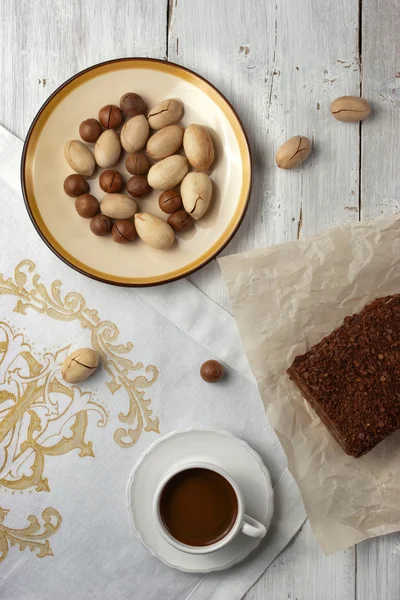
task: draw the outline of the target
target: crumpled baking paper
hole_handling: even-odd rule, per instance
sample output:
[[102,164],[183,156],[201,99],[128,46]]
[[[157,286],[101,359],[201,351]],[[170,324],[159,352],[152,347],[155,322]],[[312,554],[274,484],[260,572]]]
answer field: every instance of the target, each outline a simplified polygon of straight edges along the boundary
[[316,236],[277,246],[222,258],[219,263],[227,283],[234,313],[251,368],[257,380],[269,420],[275,430],[286,453],[290,470],[297,482],[314,532],[324,552],[330,554],[368,538],[400,530],[400,430],[359,459],[347,456],[330,434],[286,374],[286,370],[296,356],[305,352],[343,322],[344,317],[359,311],[375,298],[400,292],[400,217],[396,215],[368,222],[345,225]]

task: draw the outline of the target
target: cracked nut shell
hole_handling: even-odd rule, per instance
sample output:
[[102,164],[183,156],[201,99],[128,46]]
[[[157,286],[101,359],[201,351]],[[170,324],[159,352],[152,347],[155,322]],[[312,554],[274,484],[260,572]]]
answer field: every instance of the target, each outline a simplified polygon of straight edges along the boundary
[[121,111],[116,105],[104,105],[100,110],[98,114],[98,118],[102,126],[106,129],[114,129],[118,128],[121,124],[123,119]]
[[142,175],[146,174],[149,170],[151,165],[149,160],[145,154],[137,152],[129,154],[126,160],[125,164],[127,171],[133,175]]
[[175,231],[179,232],[183,232],[189,230],[193,225],[193,218],[184,210],[178,210],[169,216],[167,222]]
[[202,364],[200,370],[200,374],[203,380],[209,383],[215,383],[219,381],[223,377],[224,373],[224,368],[222,364],[215,360],[208,360]]
[[130,92],[123,95],[120,100],[120,108],[122,112],[125,117],[130,118],[140,114],[144,114],[146,111],[146,105],[142,97],[135,93]]
[[112,226],[112,222],[110,218],[102,214],[96,214],[91,220],[90,224],[90,228],[93,233],[98,236],[103,236],[107,235],[111,232]]
[[202,172],[189,172],[183,180],[181,186],[181,194],[184,207],[187,212],[196,220],[201,218],[207,211],[211,200],[212,192],[212,184],[208,175]]
[[134,223],[130,220],[126,219],[122,219],[115,222],[113,226],[111,234],[114,242],[119,243],[127,243],[135,239],[137,235]]
[[92,348],[82,348],[71,353],[64,361],[61,368],[62,378],[69,383],[78,383],[84,381],[94,373],[98,365],[99,359],[97,354]]
[[103,172],[100,177],[99,182],[101,189],[107,193],[117,193],[121,191],[124,187],[124,180],[122,175],[118,171],[110,169]]
[[85,120],[80,124],[79,129],[79,134],[82,139],[86,142],[91,143],[95,143],[101,134],[103,130],[101,124],[95,118],[90,118]]
[[309,156],[311,149],[311,142],[306,136],[294,136],[285,142],[278,150],[276,154],[276,163],[279,168],[290,169],[300,165]]
[[175,190],[168,190],[164,192],[159,196],[159,206],[162,211],[168,214],[173,213],[183,208],[182,199],[179,193]]
[[334,100],[331,104],[330,108],[332,116],[339,121],[350,122],[358,122],[366,119],[371,114],[371,108],[369,104],[365,99],[355,96],[343,96]]
[[89,185],[85,178],[81,175],[77,174],[72,174],[67,176],[64,182],[63,186],[66,194],[71,197],[77,197],[90,191]]
[[86,218],[91,218],[95,216],[99,212],[100,208],[99,202],[93,195],[89,194],[84,194],[75,199],[75,207],[77,212],[81,217]]
[[166,99],[153,107],[149,112],[147,116],[148,122],[151,128],[157,130],[177,122],[181,119],[184,111],[183,103],[179,100],[175,99]]

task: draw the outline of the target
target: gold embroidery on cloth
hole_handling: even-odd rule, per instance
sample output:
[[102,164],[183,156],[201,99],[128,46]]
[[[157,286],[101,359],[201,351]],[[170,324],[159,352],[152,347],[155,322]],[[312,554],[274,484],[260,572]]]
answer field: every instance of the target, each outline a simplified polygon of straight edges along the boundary
[[57,532],[61,525],[62,521],[61,515],[53,508],[46,508],[42,513],[43,525],[41,526],[37,517],[32,515],[27,518],[29,525],[22,529],[17,529],[5,526],[4,521],[5,516],[9,513],[9,510],[0,507],[0,562],[6,558],[10,546],[19,546],[20,552],[28,548],[32,551],[38,550],[36,556],[40,558],[53,555],[48,539],[52,535]]
[[54,353],[45,353],[42,363],[33,356],[31,346],[26,343],[22,334],[15,334],[7,324],[0,322],[0,485],[13,490],[24,490],[35,486],[36,491],[50,491],[48,480],[44,475],[46,456],[55,456],[65,454],[74,449],[79,449],[79,457],[94,456],[91,441],[85,442],[85,436],[90,413],[97,413],[99,427],[105,426],[108,419],[104,408],[94,401],[90,392],[82,392],[78,386],[68,386],[61,378],[59,365],[66,357],[69,351],[68,347]]
[[[40,276],[34,273],[36,266],[32,261],[22,260],[15,269],[14,278],[5,279],[0,273],[0,294],[12,295],[18,298],[14,311],[25,315],[28,308],[58,320],[69,321],[79,321],[82,327],[91,331],[92,347],[100,354],[105,369],[109,376],[108,386],[112,394],[122,388],[126,391],[128,402],[128,411],[119,413],[119,420],[124,426],[114,431],[114,440],[122,447],[131,447],[136,443],[143,431],[159,433],[159,418],[152,416],[151,401],[145,397],[145,390],[153,385],[158,380],[158,370],[154,365],[145,366],[141,363],[134,363],[125,356],[134,347],[131,342],[124,344],[118,343],[119,329],[115,324],[109,321],[101,321],[97,311],[86,306],[86,302],[82,295],[76,292],[70,292],[61,297],[61,282],[57,280],[52,283],[49,292],[40,281]],[[133,372],[142,370],[142,374],[135,377],[132,376]]]

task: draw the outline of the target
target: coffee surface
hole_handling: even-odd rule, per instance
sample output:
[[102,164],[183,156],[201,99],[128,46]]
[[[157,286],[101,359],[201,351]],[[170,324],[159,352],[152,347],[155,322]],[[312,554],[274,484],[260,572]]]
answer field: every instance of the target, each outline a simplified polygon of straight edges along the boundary
[[185,544],[193,546],[209,546],[224,538],[234,525],[238,512],[238,504],[236,494],[230,483],[221,475],[211,470],[204,468],[192,468],[181,472],[172,477],[163,489],[160,500],[160,515],[163,523],[168,532],[177,540]]

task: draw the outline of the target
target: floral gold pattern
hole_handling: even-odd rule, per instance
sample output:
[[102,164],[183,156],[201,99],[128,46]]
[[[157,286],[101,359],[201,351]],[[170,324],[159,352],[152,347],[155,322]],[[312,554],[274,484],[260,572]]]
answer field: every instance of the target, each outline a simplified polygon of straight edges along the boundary
[[34,356],[30,345],[26,343],[22,334],[14,334],[11,328],[5,323],[0,322],[0,485],[13,490],[25,490],[33,487],[38,491],[50,491],[48,479],[43,477],[46,457],[65,454],[74,449],[79,449],[79,457],[94,456],[91,442],[84,441],[89,418],[92,413],[97,413],[98,419],[97,423],[99,427],[107,425],[107,416],[103,407],[94,401],[90,392],[83,392],[76,386],[69,386],[61,379],[59,365],[67,356],[69,348],[65,348],[54,354],[46,353],[41,363]]
[[[128,410],[119,414],[119,419],[123,426],[114,431],[114,440],[122,447],[131,447],[136,443],[143,431],[159,433],[159,419],[152,416],[151,401],[145,397],[145,390],[150,387],[158,380],[158,370],[153,364],[145,367],[141,362],[135,363],[125,356],[134,348],[131,342],[124,344],[118,343],[119,333],[118,327],[110,321],[102,321],[96,310],[88,308],[84,297],[76,292],[69,292],[62,298],[61,283],[58,279],[52,283],[49,290],[40,281],[40,276],[35,272],[36,264],[29,260],[22,260],[15,269],[14,277],[6,279],[0,273],[0,295],[10,295],[19,298],[13,310],[23,315],[30,309],[46,315],[54,319],[65,321],[79,321],[82,328],[90,330],[92,346],[101,356],[104,368],[109,376],[107,384],[112,394],[121,388],[125,390],[128,400]],[[132,373],[143,371],[134,378]],[[2,401],[0,396],[0,408]]]
[[32,551],[38,550],[36,557],[41,558],[53,555],[48,539],[52,535],[57,532],[61,525],[62,521],[61,515],[53,508],[46,508],[42,513],[43,525],[41,526],[37,517],[32,515],[27,518],[29,525],[22,529],[16,529],[4,525],[4,519],[9,512],[9,510],[0,507],[0,562],[6,558],[10,546],[19,546],[20,552],[28,548]]

